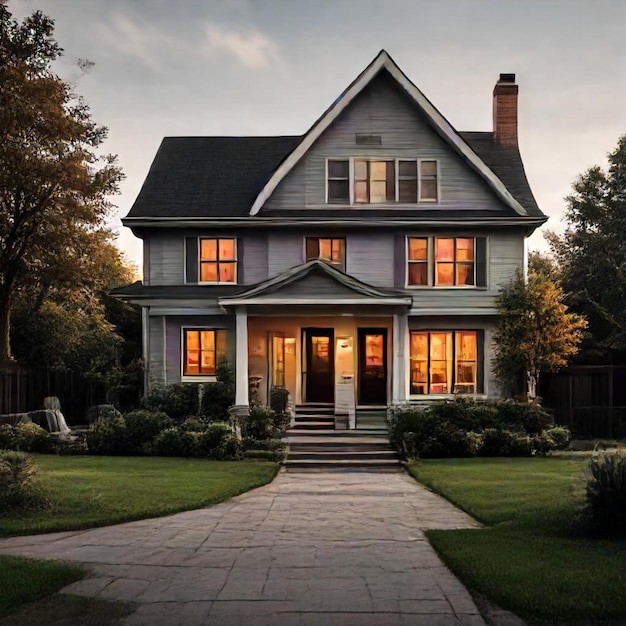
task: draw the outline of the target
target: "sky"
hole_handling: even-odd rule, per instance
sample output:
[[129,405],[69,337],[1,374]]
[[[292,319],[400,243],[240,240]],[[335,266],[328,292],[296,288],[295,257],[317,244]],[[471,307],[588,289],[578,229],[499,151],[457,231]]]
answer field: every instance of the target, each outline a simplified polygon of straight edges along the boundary
[[[117,154],[125,176],[110,225],[119,234],[117,242],[129,259],[141,268],[141,242],[120,224],[135,200],[163,136],[254,135],[290,135],[304,132],[383,48],[458,131],[492,131],[492,89],[500,73],[516,73],[519,89],[519,143],[529,182],[540,207],[551,219],[530,238],[530,249],[546,250],[543,230],[562,230],[565,199],[576,177],[592,165],[606,165],[606,157],[626,130],[626,0],[9,0],[8,7],[18,20],[38,9],[55,19],[55,37],[65,52],[55,69],[89,104],[95,121],[110,128],[104,151]],[[78,67],[79,58],[95,63],[86,74]]]

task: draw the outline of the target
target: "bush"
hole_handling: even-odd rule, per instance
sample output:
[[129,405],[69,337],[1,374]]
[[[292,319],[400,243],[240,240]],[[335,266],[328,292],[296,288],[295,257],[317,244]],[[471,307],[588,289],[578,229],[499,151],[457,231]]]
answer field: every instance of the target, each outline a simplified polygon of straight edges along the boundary
[[601,453],[591,459],[588,469],[590,474],[586,489],[586,501],[583,516],[588,531],[595,535],[605,537],[626,536],[626,456],[618,453]]
[[488,428],[483,433],[483,443],[481,447],[477,452],[479,456],[488,457],[506,457],[531,456],[532,451],[531,442],[529,436],[523,433],[515,433],[505,429]]
[[34,423],[20,423],[14,428],[15,438],[15,445],[16,449],[27,452],[49,453],[53,450],[55,445],[52,437],[48,431]]
[[270,390],[269,407],[278,414],[286,414],[288,406],[289,394],[288,390],[284,387],[280,386],[272,386]]
[[546,433],[553,441],[557,450],[566,450],[569,448],[571,439],[571,433],[567,428],[558,426],[547,430]]
[[210,422],[217,421],[229,421],[229,408],[234,405],[235,399],[235,387],[233,371],[229,363],[225,359],[221,359],[217,364],[216,373],[217,382],[202,384],[200,390],[200,403],[198,416]]
[[182,422],[187,416],[198,414],[198,397],[199,393],[197,384],[185,383],[176,384],[156,387],[152,388],[146,399],[144,404],[146,409],[165,413],[176,422]]
[[257,440],[265,440],[273,438],[276,431],[276,425],[277,417],[275,412],[271,408],[260,406],[251,406],[248,415],[242,418],[242,435],[247,438],[251,438]]
[[99,418],[92,426],[86,435],[86,441],[90,454],[99,455],[122,455],[130,453],[132,449],[128,441],[126,423],[123,417],[118,416],[107,418]]
[[126,436],[129,447],[138,450],[145,444],[151,443],[154,438],[162,431],[173,426],[173,420],[166,414],[159,411],[152,411],[145,409],[139,409],[128,413],[123,417],[126,424]]
[[198,447],[198,434],[189,432],[183,432],[176,428],[169,428],[162,431],[154,440],[153,450],[156,455],[165,456],[172,456],[189,457],[197,455]]
[[201,419],[197,417],[190,416],[181,423],[179,427],[181,431],[190,432],[196,432],[200,433],[204,432],[208,429],[209,425],[206,421]]
[[16,445],[16,436],[15,432],[14,427],[8,424],[2,424],[0,427],[0,450],[11,450],[15,449]]
[[43,488],[33,481],[36,470],[31,458],[20,452],[10,451],[0,452],[0,513],[14,513],[36,508],[45,508],[49,503],[47,496]]
[[493,402],[497,410],[499,415],[501,427],[520,432],[523,431],[530,435],[538,434],[547,427],[553,425],[553,418],[547,411],[537,404],[529,403],[521,403],[510,401]]
[[89,450],[86,439],[85,433],[76,433],[73,431],[71,435],[57,438],[55,449],[57,454],[63,456],[68,455],[85,455],[89,454]]
[[86,413],[86,420],[87,424],[93,424],[100,418],[104,419],[114,417],[120,417],[121,413],[111,404],[102,404],[100,405],[93,405],[88,407]]
[[240,454],[241,445],[234,435],[229,424],[216,422],[210,425],[206,432],[199,434],[198,445],[198,452],[200,456],[205,456],[212,459],[232,459],[237,458]]

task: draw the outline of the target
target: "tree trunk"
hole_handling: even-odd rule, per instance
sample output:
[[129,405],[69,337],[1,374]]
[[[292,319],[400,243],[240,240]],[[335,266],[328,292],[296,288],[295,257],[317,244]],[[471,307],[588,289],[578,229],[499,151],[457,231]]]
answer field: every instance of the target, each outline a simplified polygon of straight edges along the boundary
[[5,289],[0,289],[0,366],[11,364],[14,362],[11,354],[10,339],[10,324],[11,302],[11,295],[9,291]]

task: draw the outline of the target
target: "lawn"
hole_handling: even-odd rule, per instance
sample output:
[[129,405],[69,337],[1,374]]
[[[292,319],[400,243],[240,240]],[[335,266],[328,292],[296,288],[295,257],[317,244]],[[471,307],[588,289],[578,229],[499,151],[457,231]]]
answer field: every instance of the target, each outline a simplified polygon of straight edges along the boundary
[[39,478],[50,490],[52,510],[30,512],[20,516],[0,516],[0,536],[18,535],[70,530],[109,525],[121,522],[159,516],[215,504],[271,481],[278,470],[278,463],[255,461],[211,461],[200,459],[141,457],[86,457],[34,455],[39,471]]
[[551,625],[564,624],[593,624],[612,620],[623,622],[626,618],[626,543],[582,539],[576,528],[575,517],[584,497],[586,461],[537,458],[517,459],[454,459],[423,461],[409,466],[410,472],[421,482],[459,506],[490,527],[480,530],[428,531],[428,538],[444,560],[469,588],[483,594],[492,601],[516,613],[529,624]]

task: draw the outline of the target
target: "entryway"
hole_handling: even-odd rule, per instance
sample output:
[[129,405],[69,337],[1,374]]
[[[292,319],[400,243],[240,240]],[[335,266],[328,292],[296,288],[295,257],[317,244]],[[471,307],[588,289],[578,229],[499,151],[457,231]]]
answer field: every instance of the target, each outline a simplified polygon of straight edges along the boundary
[[358,405],[387,405],[387,328],[358,328]]
[[307,403],[334,403],[334,328],[302,328],[305,349],[303,374],[305,381],[305,399]]

